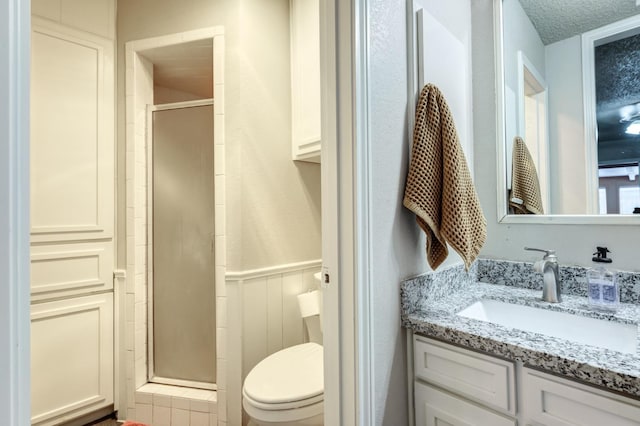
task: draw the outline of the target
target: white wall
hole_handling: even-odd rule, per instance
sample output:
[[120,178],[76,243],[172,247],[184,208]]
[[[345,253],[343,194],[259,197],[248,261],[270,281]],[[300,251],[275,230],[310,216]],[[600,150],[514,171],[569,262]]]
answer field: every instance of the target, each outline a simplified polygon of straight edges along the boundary
[[373,325],[372,336],[374,349],[372,370],[377,374],[371,378],[375,411],[374,424],[402,425],[407,423],[407,395],[405,333],[400,324],[400,303],[399,284],[402,279],[428,270],[425,257],[425,240],[415,221],[415,216],[402,206],[402,201],[409,156],[409,145],[407,125],[407,71],[406,2],[402,0],[372,0],[370,4],[369,14],[370,30],[370,69],[369,80],[371,155],[371,186],[373,190],[371,202],[371,228],[375,230],[371,262],[371,278]]
[[375,411],[375,424],[407,424],[407,407],[405,338],[400,323],[399,281],[404,278],[426,270],[424,239],[420,234],[413,214],[402,206],[405,179],[407,171],[409,148],[406,123],[407,85],[406,2],[401,0],[375,0],[370,3],[370,73],[369,77],[371,106],[370,116],[371,128],[371,186],[376,189],[372,195],[371,223],[376,232],[371,263],[373,302],[371,308],[374,320],[372,336],[374,341],[373,371],[378,372],[372,380]]
[[582,49],[580,36],[576,36],[545,46],[546,60],[546,79],[549,90],[549,128],[551,203],[553,214],[583,214],[587,212],[585,146],[582,68]]
[[[518,90],[518,52],[522,51],[536,69],[545,79],[545,53],[544,46],[536,30],[521,6],[518,0],[505,0],[503,4],[504,28],[504,60],[506,90],[509,94],[506,99],[505,111],[508,111],[512,124],[507,126],[506,140],[508,141],[508,163],[510,165],[512,140],[516,135],[524,136],[526,130],[518,128],[517,119],[519,115]],[[510,166],[507,171],[510,175]]]
[[612,267],[624,270],[640,271],[640,263],[638,259],[638,242],[640,238],[640,226],[585,225],[555,225],[499,224],[497,218],[496,136],[496,120],[493,18],[493,0],[474,0],[472,4],[472,23],[474,47],[474,130],[476,145],[476,185],[484,211],[488,221],[488,239],[481,253],[483,257],[532,261],[537,260],[539,256],[523,250],[524,246],[540,247],[550,249],[556,249],[561,264],[590,265],[592,254],[596,245],[604,245],[610,248],[614,261]]
[[[405,333],[400,324],[400,303],[399,284],[404,279],[430,270],[425,258],[425,235],[416,224],[415,215],[402,206],[409,156],[408,102],[414,102],[414,95],[408,96],[407,41],[407,3],[403,1],[373,0],[370,4],[369,75],[371,170],[371,205],[370,212],[372,235],[371,282],[373,323],[372,335],[374,351],[372,369],[377,374],[371,378],[375,410],[374,425],[394,425],[407,424],[407,394]],[[465,45],[471,40],[464,27],[456,28],[460,20],[469,19],[469,2],[465,0],[445,2],[427,0],[423,4],[429,14],[445,26]],[[460,263],[460,258],[452,249],[446,264]],[[433,63],[434,58],[425,58],[426,64]]]

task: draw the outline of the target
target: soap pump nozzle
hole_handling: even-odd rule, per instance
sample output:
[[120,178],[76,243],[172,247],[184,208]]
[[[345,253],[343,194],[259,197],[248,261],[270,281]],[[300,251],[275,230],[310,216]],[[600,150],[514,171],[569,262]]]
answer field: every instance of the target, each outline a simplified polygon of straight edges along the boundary
[[611,253],[608,249],[607,247],[596,247],[597,251],[592,255],[595,255],[592,259],[593,262],[606,263],[611,263],[612,259],[607,257],[607,253]]

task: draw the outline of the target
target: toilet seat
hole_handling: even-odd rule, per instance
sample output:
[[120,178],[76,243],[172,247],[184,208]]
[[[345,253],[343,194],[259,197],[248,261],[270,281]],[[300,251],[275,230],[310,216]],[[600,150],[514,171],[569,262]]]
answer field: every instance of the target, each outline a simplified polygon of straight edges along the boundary
[[322,414],[324,406],[323,355],[323,347],[315,343],[306,343],[284,349],[269,356],[256,365],[246,377],[243,388],[243,405],[249,416],[266,421],[293,421]]
[[243,406],[247,414],[252,418],[264,422],[276,423],[281,422],[294,422],[298,420],[316,417],[324,414],[324,406],[323,395],[311,399],[318,400],[314,403],[310,401],[296,401],[285,404],[260,404],[253,401],[243,392]]
[[243,396],[246,401],[254,407],[264,410],[274,411],[294,409],[304,407],[315,404],[324,402],[324,393],[311,398],[303,399],[281,403],[264,403],[253,399],[246,394],[243,389]]

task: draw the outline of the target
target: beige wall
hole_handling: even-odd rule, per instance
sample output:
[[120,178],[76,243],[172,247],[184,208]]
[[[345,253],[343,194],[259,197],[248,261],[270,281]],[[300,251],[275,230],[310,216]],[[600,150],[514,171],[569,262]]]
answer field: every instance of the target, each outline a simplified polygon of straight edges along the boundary
[[82,0],[31,0],[32,14],[58,23],[63,25],[92,33],[106,38],[111,40],[115,40],[115,0],[94,0],[90,1]]
[[195,94],[171,88],[164,87],[160,86],[154,86],[154,104],[161,104],[188,101],[202,99],[202,96]]
[[288,0],[192,0],[179,2],[168,0],[118,1],[117,29],[118,45],[118,240],[118,266],[125,265],[124,226],[125,221],[124,158],[124,45],[128,41],[223,24],[226,34],[225,83],[226,118],[225,125],[226,142],[227,252],[227,271],[239,271],[320,258],[320,166],[311,164],[292,162],[290,152],[291,134]]
[[168,0],[144,0],[140,1],[118,1],[117,6],[117,142],[117,234],[117,265],[120,269],[126,266],[126,222],[125,157],[126,148],[125,141],[125,43],[129,41],[163,35],[222,24],[222,20],[214,21],[214,2],[205,0],[194,0],[179,2]]
[[[291,161],[291,122],[289,36],[289,0],[267,1],[247,0],[240,16],[242,29],[240,78],[244,84],[240,84],[240,96],[242,103],[237,114],[242,119],[237,130],[241,135],[240,151],[234,148],[235,137],[229,136],[227,156],[231,155],[227,170],[227,199],[232,210],[234,193],[239,190],[242,195],[240,229],[234,229],[233,216],[228,216],[228,270],[244,270],[320,258],[320,165]],[[234,237],[239,233],[243,234],[239,242]],[[227,115],[234,116],[233,108]]]

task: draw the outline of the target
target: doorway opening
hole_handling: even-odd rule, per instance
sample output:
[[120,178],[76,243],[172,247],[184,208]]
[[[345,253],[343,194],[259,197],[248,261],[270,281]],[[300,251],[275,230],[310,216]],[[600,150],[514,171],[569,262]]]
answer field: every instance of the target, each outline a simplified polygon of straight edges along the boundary
[[548,124],[548,89],[544,78],[522,51],[518,51],[519,119],[519,134],[523,136],[525,142],[534,160],[537,169],[541,198],[545,211],[551,211],[549,184],[549,147]]

